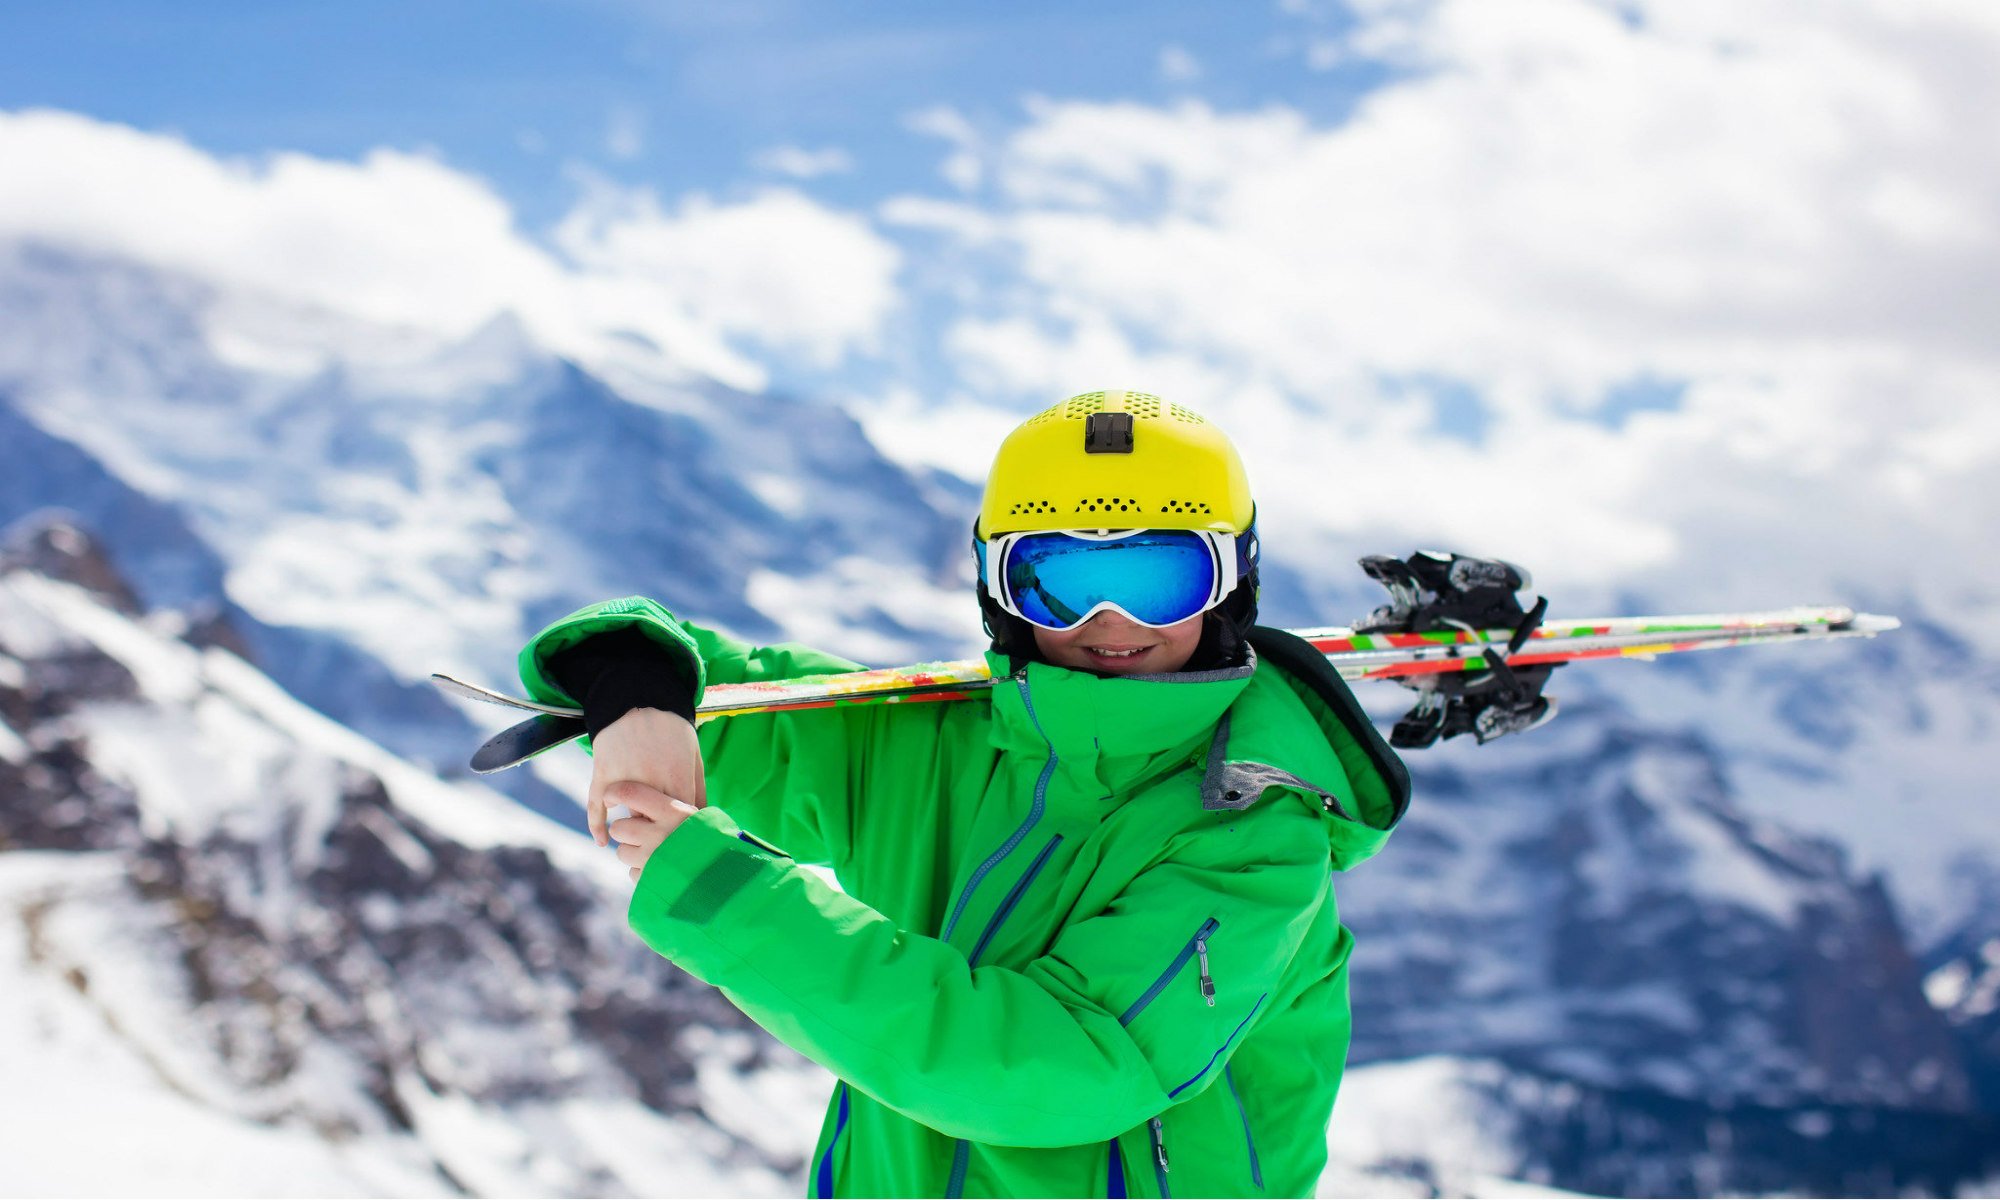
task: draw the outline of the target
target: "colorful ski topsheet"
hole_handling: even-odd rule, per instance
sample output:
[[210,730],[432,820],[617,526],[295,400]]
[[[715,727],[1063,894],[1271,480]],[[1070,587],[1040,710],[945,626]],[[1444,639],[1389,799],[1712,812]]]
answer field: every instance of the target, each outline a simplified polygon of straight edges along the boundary
[[[1869,636],[1899,627],[1896,618],[1856,613],[1844,606],[1804,607],[1761,612],[1545,621],[1519,650],[1505,656],[1510,664],[1526,666],[1616,657],[1650,658],[1660,654],[1797,640]],[[1420,633],[1355,633],[1351,628],[1337,627],[1294,631],[1324,653],[1346,679],[1371,679],[1488,668],[1486,658],[1472,647],[1507,644],[1510,630],[1451,630]]]
[[[1651,658],[1662,654],[1828,638],[1872,636],[1899,627],[1897,619],[1828,606],[1756,612],[1547,621],[1534,630],[1517,652],[1506,653],[1512,629],[1458,629],[1420,633],[1358,632],[1345,626],[1291,631],[1319,649],[1346,679],[1394,679],[1461,671],[1486,671],[1494,647],[1513,665],[1525,666],[1618,657]],[[766,682],[710,685],[696,719],[850,705],[962,700],[982,695],[993,683],[983,660],[965,660]],[[585,733],[579,710],[529,701],[436,674],[436,685],[461,697],[532,711],[537,715],[494,736],[473,756],[472,769],[483,774],[503,770]]]
[[[1649,658],[1662,654],[1791,641],[1872,635],[1898,627],[1896,618],[1857,613],[1845,607],[1806,607],[1760,612],[1558,620],[1546,621],[1507,662],[1520,666],[1619,657]],[[711,685],[696,715],[699,722],[722,716],[857,704],[966,700],[992,685],[983,660],[962,660],[777,681]],[[1291,631],[1322,651],[1345,679],[1384,679],[1445,672],[1486,670],[1490,665],[1481,647],[1506,645],[1512,630],[1449,630],[1420,633],[1357,632],[1345,626]],[[433,676],[439,687],[465,697],[561,716],[577,716],[576,710],[533,703],[443,676]]]
[[[1504,655],[1509,663],[1521,666],[1617,657],[1648,658],[1667,653],[1833,637],[1871,636],[1898,626],[1896,619],[1856,613],[1845,607],[1828,606],[1741,613],[1559,620],[1545,622],[1516,653]],[[983,661],[968,660],[769,682],[710,686],[697,718],[857,703],[958,700],[992,685]],[[1476,647],[1506,645],[1512,630],[1450,630],[1421,633],[1357,633],[1347,626],[1291,630],[1323,653],[1345,679],[1371,679],[1485,669],[1490,665]]]

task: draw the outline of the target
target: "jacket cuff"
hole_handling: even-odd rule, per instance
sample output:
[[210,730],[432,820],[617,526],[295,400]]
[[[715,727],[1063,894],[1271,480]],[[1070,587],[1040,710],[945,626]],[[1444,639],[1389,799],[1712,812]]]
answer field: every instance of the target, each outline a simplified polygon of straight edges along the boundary
[[516,662],[521,679],[530,697],[541,702],[581,706],[582,698],[566,690],[552,672],[551,662],[565,651],[588,640],[613,632],[630,631],[648,640],[680,668],[691,693],[690,704],[698,708],[705,683],[705,666],[693,638],[664,607],[645,597],[630,597],[584,607],[541,630],[521,651]]
[[545,660],[546,671],[583,709],[588,732],[592,739],[628,712],[638,708],[651,708],[674,713],[693,723],[695,719],[694,690],[678,657],[636,629],[628,627],[596,635],[554,653]]
[[744,838],[738,825],[721,809],[708,807],[687,818],[648,858],[628,908],[628,923],[652,949],[703,981],[718,984],[717,976],[748,949],[737,937],[722,934],[722,929],[755,929],[751,917],[774,898],[779,876],[799,868]]

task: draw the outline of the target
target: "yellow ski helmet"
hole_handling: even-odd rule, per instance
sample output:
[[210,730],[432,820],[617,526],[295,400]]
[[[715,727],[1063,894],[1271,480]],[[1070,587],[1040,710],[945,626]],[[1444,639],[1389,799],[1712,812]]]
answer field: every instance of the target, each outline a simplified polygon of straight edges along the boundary
[[1142,392],[1100,391],[1076,395],[1027,419],[1002,442],[987,481],[976,533],[982,540],[1007,532],[1060,529],[1121,528],[1209,530],[1241,534],[1253,527],[1254,505],[1242,459],[1220,429],[1192,410]]

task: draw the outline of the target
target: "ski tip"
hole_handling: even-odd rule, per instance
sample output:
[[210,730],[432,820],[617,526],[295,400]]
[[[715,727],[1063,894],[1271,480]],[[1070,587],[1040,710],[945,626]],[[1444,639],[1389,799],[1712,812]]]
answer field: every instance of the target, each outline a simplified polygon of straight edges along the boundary
[[428,677],[428,681],[432,686],[440,691],[466,699],[481,700],[491,702],[492,696],[483,689],[441,672],[433,672]]
[[476,774],[491,774],[508,769],[550,749],[585,735],[587,731],[585,722],[578,718],[549,715],[536,715],[495,735],[477,749],[468,764]]
[[1903,624],[1897,617],[1885,615],[1864,613],[1856,613],[1848,623],[1846,627],[1858,633],[1870,636],[1900,628]]

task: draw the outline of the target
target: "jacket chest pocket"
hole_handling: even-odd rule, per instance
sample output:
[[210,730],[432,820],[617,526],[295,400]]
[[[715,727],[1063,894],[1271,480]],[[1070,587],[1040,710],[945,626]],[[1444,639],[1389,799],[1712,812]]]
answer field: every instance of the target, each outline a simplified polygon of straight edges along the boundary
[[1213,1007],[1215,1002],[1215,988],[1209,960],[1209,943],[1221,926],[1218,918],[1209,917],[1191,932],[1185,944],[1152,982],[1119,1016],[1120,1024],[1129,1026],[1135,1018],[1187,973],[1191,965],[1195,968],[1192,984],[1208,1007]]
[[985,923],[968,954],[968,962],[975,967],[981,964],[1003,929],[1022,906],[1023,901],[1058,851],[1064,840],[1062,835],[1056,834],[1048,839],[1002,898]]

